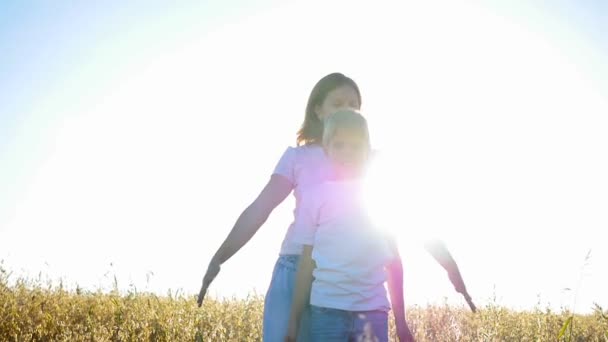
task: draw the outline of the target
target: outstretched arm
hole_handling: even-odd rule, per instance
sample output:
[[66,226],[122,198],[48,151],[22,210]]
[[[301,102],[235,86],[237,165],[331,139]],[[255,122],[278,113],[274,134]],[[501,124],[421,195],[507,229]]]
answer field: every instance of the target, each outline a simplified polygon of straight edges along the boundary
[[387,280],[389,293],[391,301],[391,305],[395,320],[398,338],[400,342],[413,342],[414,340],[413,336],[407,324],[405,313],[403,287],[403,267],[396,243],[393,239],[389,239],[389,245],[391,246],[393,257],[391,261],[387,266]]
[[436,239],[425,242],[425,248],[433,257],[446,271],[450,280],[452,283],[456,291],[464,296],[472,311],[475,312],[476,308],[470,296],[467,291],[465,284],[458,267],[455,261],[452,257],[444,243],[439,240]]
[[303,311],[310,298],[310,294],[313,278],[313,271],[315,267],[314,259],[312,261],[312,246],[304,245],[296,277],[296,284],[292,301],[287,334],[285,341],[288,342],[295,342],[298,332],[300,319]]
[[229,259],[251,239],[266,220],[270,214],[291,192],[293,187],[290,181],[283,176],[274,174],[259,195],[241,214],[230,232],[211,260],[203,280],[203,284],[197,302],[200,307],[210,284],[220,271],[220,266]]
[[293,188],[292,184],[284,177],[279,175],[273,175],[259,195],[240,215],[232,229],[223,243],[214,255],[213,259],[222,264],[230,258],[251,239],[266,220],[274,209],[290,194]]

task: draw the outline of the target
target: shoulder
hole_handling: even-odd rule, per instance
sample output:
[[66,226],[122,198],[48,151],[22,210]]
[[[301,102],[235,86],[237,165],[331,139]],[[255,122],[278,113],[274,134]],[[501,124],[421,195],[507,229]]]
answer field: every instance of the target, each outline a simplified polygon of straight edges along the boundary
[[288,146],[283,150],[282,157],[283,158],[295,155],[297,147],[289,146]]
[[290,147],[293,151],[293,153],[300,157],[314,157],[325,154],[324,153],[323,148],[319,145],[301,145],[303,146]]
[[318,145],[304,145],[300,146],[288,146],[285,150],[284,148],[283,157],[289,157],[298,159],[310,157],[314,157],[324,153],[322,147]]

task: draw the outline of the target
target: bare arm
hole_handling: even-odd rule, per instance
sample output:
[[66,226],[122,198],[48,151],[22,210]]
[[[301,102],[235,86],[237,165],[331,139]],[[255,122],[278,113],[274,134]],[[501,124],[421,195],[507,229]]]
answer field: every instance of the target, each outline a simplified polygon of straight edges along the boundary
[[285,341],[296,341],[298,330],[298,325],[303,311],[310,298],[310,294],[313,278],[313,271],[315,267],[315,263],[311,256],[312,252],[312,246],[304,245],[296,277],[296,282],[289,320],[288,331]]
[[291,192],[293,188],[292,184],[284,177],[279,175],[272,175],[272,177],[258,196],[241,214],[230,232],[223,243],[214,255],[213,259],[222,264],[229,259],[252,238],[267,219],[271,213]]
[[401,342],[405,342],[414,341],[413,336],[407,324],[405,313],[403,283],[403,268],[401,258],[400,258],[397,246],[394,240],[389,239],[389,243],[393,252],[394,257],[387,266],[387,280],[392,309],[394,316],[397,330],[397,334]]
[[459,273],[458,267],[456,263],[449,252],[447,248],[443,242],[437,239],[426,241],[425,248],[442,267],[449,273]]
[[221,265],[229,259],[247,243],[252,238],[269,216],[272,211],[291,193],[293,186],[285,177],[278,175],[272,175],[272,177],[258,196],[241,214],[230,232],[220,247],[213,256],[203,280],[203,284],[197,301],[199,306],[201,306],[208,287],[218,273]]
[[425,242],[425,248],[433,257],[446,271],[450,280],[452,283],[456,291],[464,296],[472,311],[475,312],[476,308],[470,296],[467,291],[465,284],[458,267],[447,248],[440,240],[435,239]]

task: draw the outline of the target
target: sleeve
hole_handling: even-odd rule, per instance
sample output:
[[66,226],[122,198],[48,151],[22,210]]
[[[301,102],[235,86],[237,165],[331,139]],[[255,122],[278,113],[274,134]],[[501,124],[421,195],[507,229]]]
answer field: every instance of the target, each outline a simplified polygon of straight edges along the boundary
[[318,225],[319,210],[320,210],[318,198],[312,190],[303,194],[301,202],[296,214],[294,225],[293,241],[300,244],[313,246]]
[[288,147],[285,151],[281,157],[274,170],[273,173],[274,174],[280,175],[288,179],[294,186],[296,185],[295,174],[295,169],[296,149],[292,147]]

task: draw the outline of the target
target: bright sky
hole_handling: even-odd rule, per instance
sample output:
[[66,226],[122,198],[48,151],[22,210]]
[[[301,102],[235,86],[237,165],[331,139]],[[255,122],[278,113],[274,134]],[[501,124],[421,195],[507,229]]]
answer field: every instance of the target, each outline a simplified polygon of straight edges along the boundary
[[[399,214],[386,214],[400,239],[406,272],[406,300],[409,305],[444,301],[463,305],[443,273],[417,242],[432,232],[441,235],[457,260],[473,298],[482,306],[495,295],[499,304],[526,309],[536,304],[571,307],[576,293],[576,311],[588,311],[594,301],[608,308],[608,254],[603,231],[608,227],[608,40],[608,5],[603,1],[530,3],[478,2],[300,2],[268,1],[228,6],[221,2],[182,2],[178,5],[135,2],[74,3],[14,2],[0,4],[0,256],[4,267],[19,275],[57,279],[91,289],[111,287],[115,274],[119,287],[165,293],[170,289],[196,294],[208,261],[242,211],[262,189],[285,147],[293,145],[309,92],[318,78],[337,70],[354,78],[360,85],[374,145],[388,159],[394,192],[378,194],[377,202]],[[291,198],[277,208],[255,238],[225,266],[211,289],[213,295],[242,297],[254,290],[264,294],[294,204]],[[581,273],[587,251],[592,250],[587,265]]]

